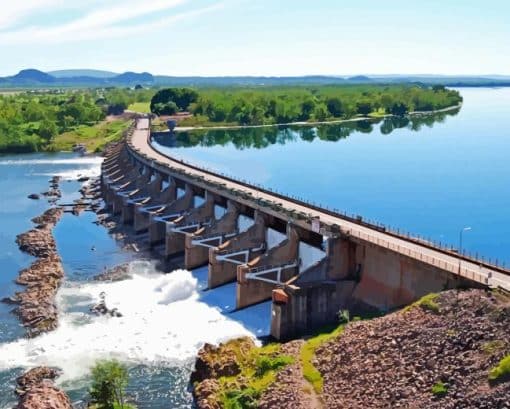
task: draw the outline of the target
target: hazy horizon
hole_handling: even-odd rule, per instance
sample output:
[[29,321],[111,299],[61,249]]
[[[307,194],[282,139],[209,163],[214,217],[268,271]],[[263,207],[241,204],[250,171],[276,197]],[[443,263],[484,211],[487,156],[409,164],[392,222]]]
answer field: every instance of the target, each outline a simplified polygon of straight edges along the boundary
[[91,69],[118,72],[132,71],[174,76],[293,76],[316,75],[339,76],[366,75],[422,75],[477,76],[510,75],[510,29],[505,16],[510,15],[510,4],[500,0],[486,0],[482,9],[476,1],[451,0],[447,3],[435,0],[426,3],[396,0],[388,4],[376,4],[367,0],[355,2],[324,0],[313,3],[302,0],[291,1],[203,0],[155,0],[145,4],[135,0],[111,0],[107,5],[98,0],[67,2],[60,0],[28,0],[3,4],[0,18],[0,49],[5,57],[0,70],[0,76],[15,75],[19,70],[32,67],[46,72],[64,69]]

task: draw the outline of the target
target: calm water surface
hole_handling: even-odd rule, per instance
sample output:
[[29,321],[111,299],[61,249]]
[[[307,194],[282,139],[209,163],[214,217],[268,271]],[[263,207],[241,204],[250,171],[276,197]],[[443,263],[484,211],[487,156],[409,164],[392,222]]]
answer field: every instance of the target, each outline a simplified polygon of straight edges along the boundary
[[182,133],[174,141],[162,137],[153,142],[157,149],[188,161],[296,196],[426,237],[458,247],[459,231],[467,225],[473,228],[464,234],[463,248],[472,253],[510,264],[510,143],[508,116],[510,109],[510,89],[463,88],[464,105],[458,113],[405,120],[386,120],[375,124],[367,123],[321,126],[317,128],[303,127],[279,129],[273,128]]

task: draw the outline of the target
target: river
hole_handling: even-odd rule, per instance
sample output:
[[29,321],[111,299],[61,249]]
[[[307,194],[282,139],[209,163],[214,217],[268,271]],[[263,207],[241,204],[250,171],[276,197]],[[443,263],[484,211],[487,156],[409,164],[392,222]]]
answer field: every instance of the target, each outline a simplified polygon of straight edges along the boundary
[[[18,320],[10,311],[14,307],[0,302],[0,408],[11,408],[15,403],[15,378],[27,368],[38,365],[56,366],[64,370],[59,382],[77,405],[87,400],[90,368],[98,359],[116,357],[128,365],[130,373],[128,393],[141,408],[189,408],[192,402],[188,381],[197,351],[206,342],[216,343],[242,335],[257,337],[269,334],[270,302],[235,313],[230,313],[235,306],[235,286],[231,284],[209,291],[204,291],[207,285],[207,268],[192,271],[178,270],[166,275],[157,270],[153,261],[140,259],[135,253],[124,250],[107,232],[105,228],[97,225],[95,213],[85,212],[78,216],[66,213],[53,231],[66,273],[65,281],[57,296],[60,318],[58,330],[27,340]],[[47,191],[49,178],[54,175],[62,175],[61,189],[63,193],[60,203],[69,203],[78,198],[80,185],[76,180],[81,175],[99,175],[100,158],[82,158],[62,153],[0,156],[0,189],[3,193],[0,215],[2,226],[0,241],[0,299],[11,295],[20,288],[13,283],[20,269],[29,265],[32,258],[18,250],[15,240],[16,235],[31,228],[31,218],[43,212],[48,206],[46,200],[29,200],[27,194]],[[96,282],[90,279],[108,267],[129,262],[132,279],[113,283]],[[89,308],[99,301],[102,291],[109,306],[116,307],[124,315],[120,318],[97,317],[89,312]]]
[[[507,158],[510,142],[505,120],[510,106],[510,89],[460,89],[465,103],[459,112],[407,121],[402,119],[316,127],[270,128],[251,130],[192,132],[180,134],[177,140],[158,140],[158,149],[198,164],[285,192],[454,245],[463,226],[473,227],[464,236],[465,249],[510,263],[510,188],[510,162]],[[58,366],[65,371],[59,381],[75,403],[83,402],[87,396],[89,367],[98,359],[114,355],[129,365],[131,378],[129,393],[141,408],[189,408],[191,404],[188,379],[196,352],[204,342],[217,342],[240,335],[263,336],[269,332],[270,304],[266,303],[235,313],[230,313],[235,304],[235,289],[233,284],[205,292],[207,270],[203,268],[192,271],[179,270],[166,275],[157,271],[152,260],[140,260],[136,254],[124,250],[102,227],[95,224],[96,215],[86,212],[77,217],[66,213],[53,231],[63,260],[66,278],[57,296],[61,326],[55,331],[30,340],[25,339],[17,318],[9,312],[13,307],[0,302],[0,408],[12,407],[15,402],[14,380],[25,368],[41,364]],[[29,200],[27,194],[46,190],[50,176],[62,175],[63,204],[78,198],[78,174],[94,175],[99,172],[100,159],[61,153],[0,156],[1,221],[0,242],[0,299],[20,289],[13,282],[20,269],[29,265],[32,258],[19,251],[14,241],[17,234],[31,228],[30,219],[44,211],[48,206],[45,200]],[[104,269],[128,261],[134,278],[114,283],[97,283],[90,278]],[[100,292],[105,292],[107,303],[124,314],[122,318],[95,317],[87,309],[99,300]]]
[[404,119],[392,118],[373,123],[363,122],[320,126],[201,131],[179,133],[176,139],[160,136],[152,143],[159,150],[180,159],[326,206],[432,240],[458,247],[460,230],[468,226],[473,228],[463,234],[463,251],[510,265],[510,162],[507,155],[510,150],[510,136],[507,123],[510,106],[510,88],[462,88],[463,106],[459,111]]

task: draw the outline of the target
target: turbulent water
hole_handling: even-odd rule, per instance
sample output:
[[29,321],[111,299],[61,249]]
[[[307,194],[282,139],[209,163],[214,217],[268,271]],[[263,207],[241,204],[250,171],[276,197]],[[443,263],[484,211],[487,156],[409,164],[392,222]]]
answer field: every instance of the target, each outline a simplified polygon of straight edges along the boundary
[[[181,270],[166,274],[156,270],[154,263],[149,260],[135,260],[135,254],[122,250],[103,228],[94,224],[95,214],[86,212],[78,216],[66,214],[55,228],[54,233],[66,273],[66,280],[56,296],[60,314],[60,324],[57,330],[32,339],[25,339],[17,320],[9,311],[12,306],[0,305],[0,408],[12,407],[15,401],[13,391],[15,377],[26,368],[38,365],[48,365],[62,368],[63,374],[59,382],[77,404],[86,400],[90,368],[97,359],[115,356],[129,366],[131,380],[128,392],[141,408],[187,408],[191,406],[191,396],[187,386],[196,351],[206,342],[218,342],[241,335],[263,336],[268,334],[270,304],[266,303],[243,311],[231,313],[235,305],[235,288],[233,284],[209,291],[204,291],[207,283],[207,269],[198,269],[192,272]],[[62,175],[63,203],[68,203],[78,196],[79,184],[73,180],[80,176],[98,174],[100,161],[96,158],[78,158],[67,155],[26,155],[20,156],[0,157],[0,189],[7,192],[10,202],[0,208],[0,218],[6,221],[6,227],[2,232],[0,267],[6,272],[1,277],[0,297],[11,295],[17,288],[12,283],[19,269],[29,265],[31,258],[18,251],[14,241],[16,234],[30,228],[29,219],[47,208],[45,201],[32,201],[26,198],[29,193],[45,191],[49,176]],[[91,281],[92,277],[107,268],[128,261],[131,279],[111,283]],[[100,300],[100,293],[105,293],[108,308],[117,308],[122,314],[122,318],[100,317],[90,314],[89,308]]]

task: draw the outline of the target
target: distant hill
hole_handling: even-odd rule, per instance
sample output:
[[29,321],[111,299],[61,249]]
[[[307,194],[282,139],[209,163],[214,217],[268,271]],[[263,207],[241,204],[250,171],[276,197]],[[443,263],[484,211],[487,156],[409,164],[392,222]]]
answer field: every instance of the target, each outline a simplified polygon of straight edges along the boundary
[[351,82],[373,82],[373,79],[367,76],[361,75],[357,75],[359,76],[353,76],[348,78],[347,80]]
[[118,75],[118,73],[108,71],[89,69],[70,69],[68,70],[59,70],[47,72],[47,74],[51,75],[57,78],[64,78],[81,77],[100,78],[104,79],[114,77]]
[[140,73],[126,72],[109,79],[112,80],[110,81],[121,83],[129,84],[134,83],[149,84],[154,82],[154,78],[151,74],[146,72]]
[[47,84],[51,84],[55,82],[55,77],[41,71],[34,69],[27,69],[19,71],[19,73],[11,77],[6,78],[7,81],[19,84],[32,84],[36,83]]
[[213,77],[191,76],[187,77],[167,76],[155,76],[147,72],[138,73],[132,72],[126,72],[119,74],[107,71],[83,69],[65,70],[54,71],[47,73],[34,69],[26,69],[13,76],[0,78],[0,87],[5,88],[69,87],[111,87],[115,86],[132,87],[138,84],[146,86],[189,86],[194,87],[217,86],[246,86],[250,87],[265,86],[287,86],[302,85],[307,86],[322,85],[363,84],[384,84],[411,83],[429,85],[440,84],[448,86],[466,87],[487,86],[510,86],[510,77],[505,75],[483,76],[410,75],[401,74],[387,75],[357,75],[348,77],[316,75],[290,77],[292,76],[237,76]]

